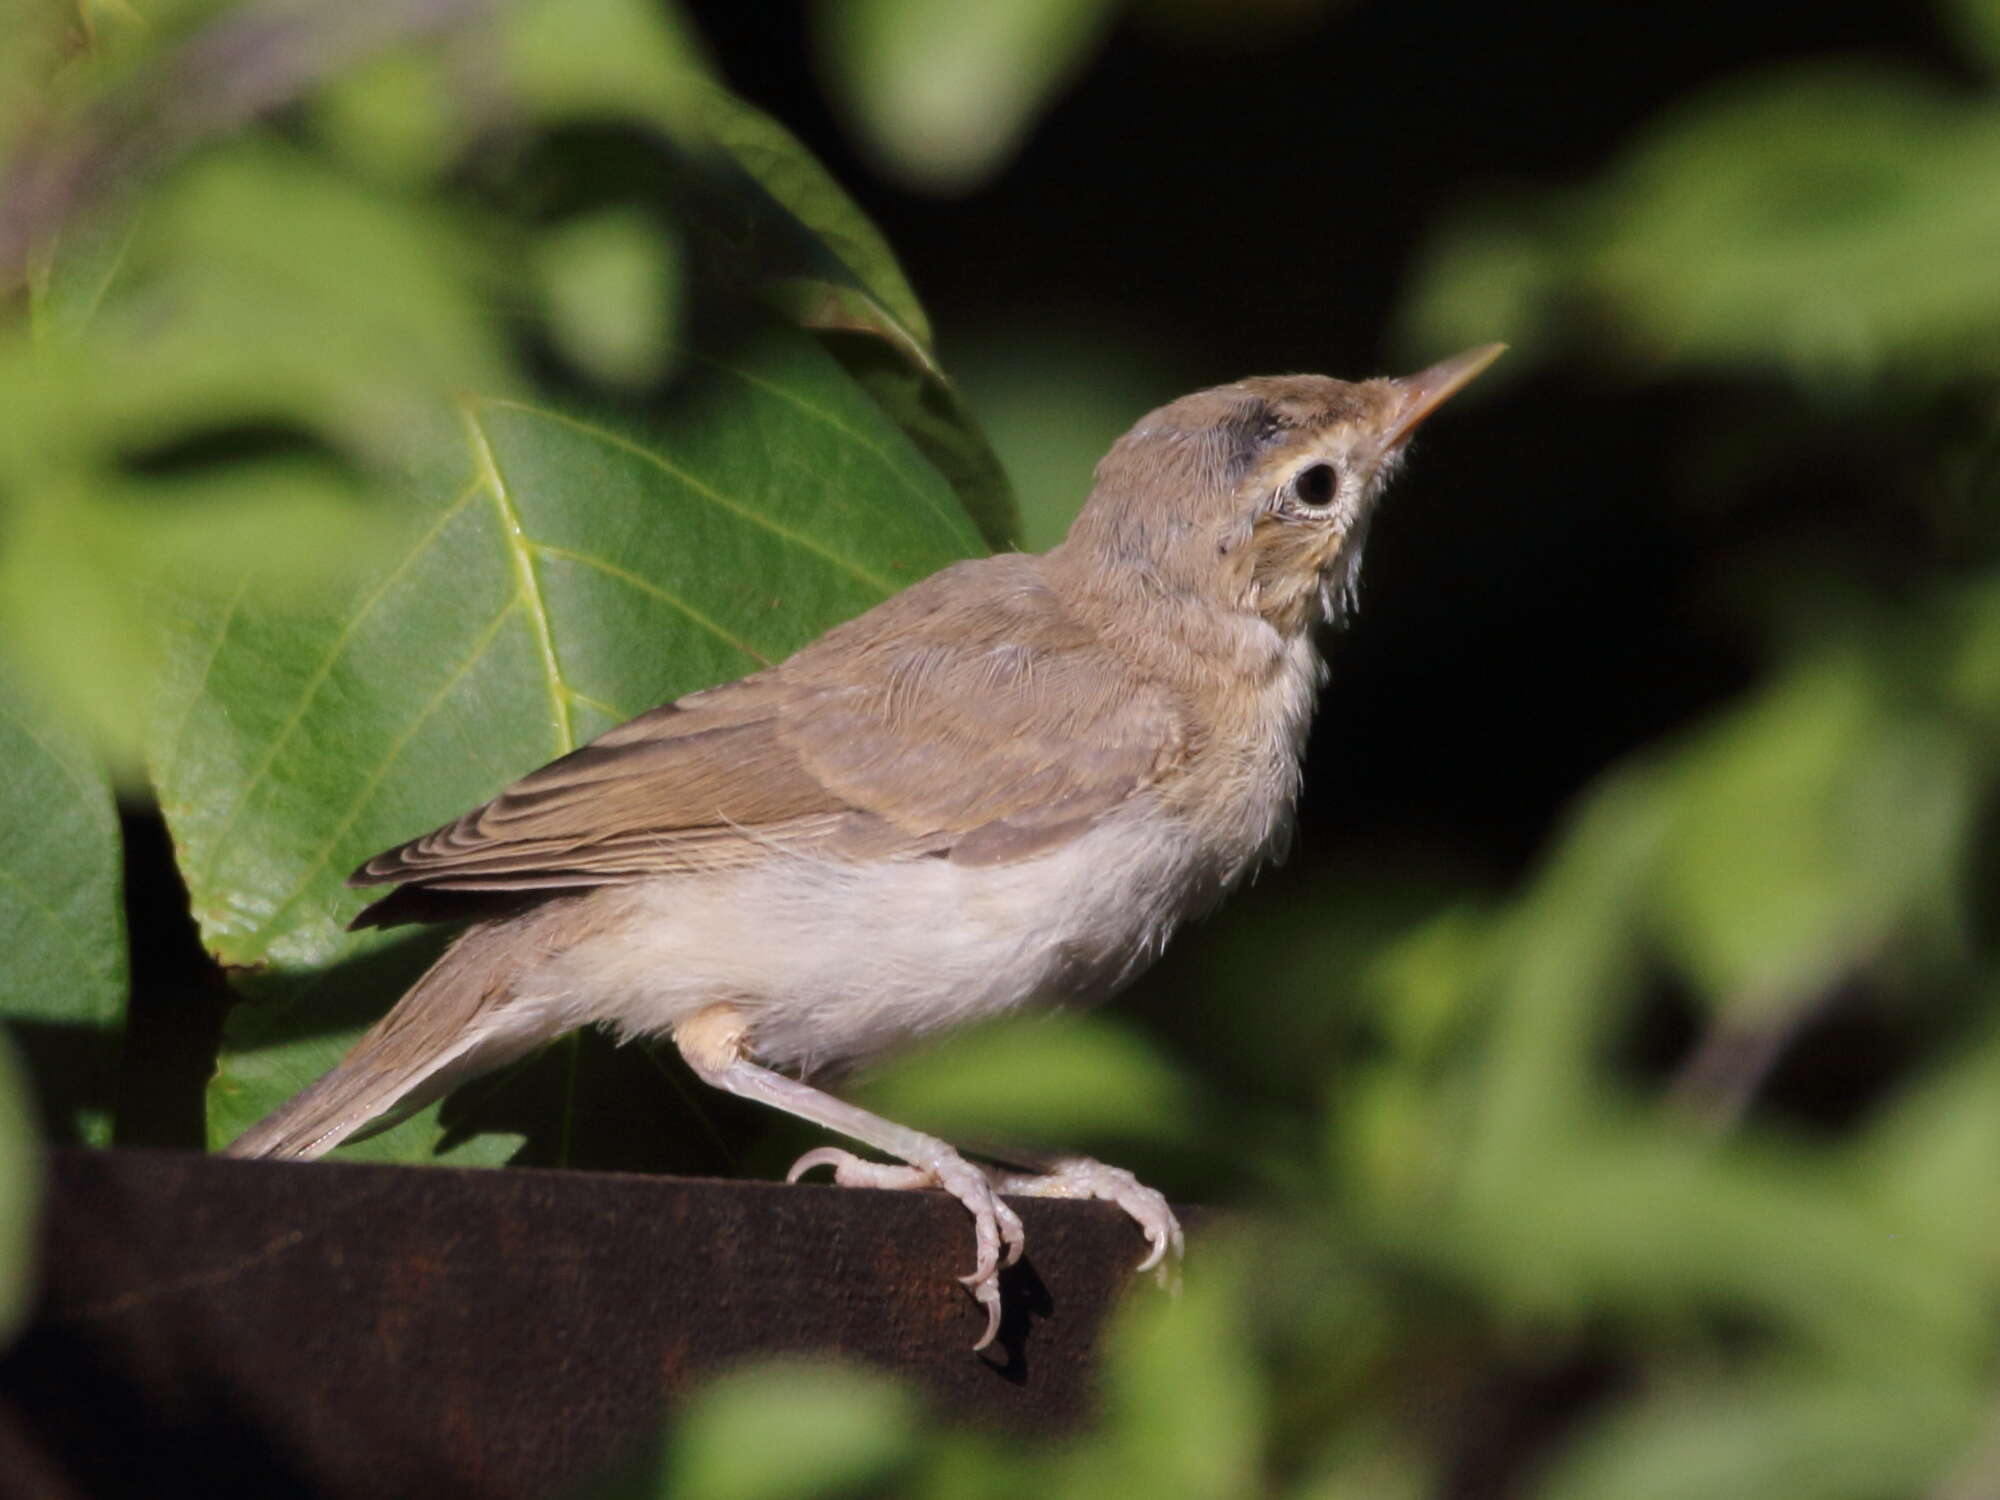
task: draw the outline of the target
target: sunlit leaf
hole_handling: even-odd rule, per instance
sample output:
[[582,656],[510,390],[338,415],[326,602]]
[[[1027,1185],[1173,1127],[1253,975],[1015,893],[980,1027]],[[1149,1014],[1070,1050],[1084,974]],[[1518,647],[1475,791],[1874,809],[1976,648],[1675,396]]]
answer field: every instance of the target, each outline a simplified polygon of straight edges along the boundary
[[462,146],[470,121],[456,115],[444,62],[432,48],[395,49],[333,79],[314,99],[314,120],[320,132],[341,157],[382,180],[414,185],[442,172]]
[[942,7],[919,0],[845,0],[816,10],[820,49],[848,112],[885,167],[917,185],[938,191],[964,191],[1003,164],[1047,101],[1072,77],[1109,24],[1115,9],[1105,0],[994,0],[972,7]]
[[1473,1268],[1516,1318],[1573,1322],[1611,1308],[1638,1317],[1750,1314],[1820,1358],[1873,1367],[1890,1360],[1949,1365],[1975,1361],[1983,1342],[1976,1254],[1911,1228],[1897,1213],[1878,1211],[1855,1185],[1799,1156],[1743,1147],[1723,1151],[1607,1110],[1576,1117],[1533,1155],[1512,1163],[1506,1207],[1491,1199],[1447,1241],[1463,1267]]
[[696,128],[695,88],[702,83],[703,66],[698,45],[674,7],[648,4],[641,0],[532,0],[506,7],[499,15],[499,42],[509,90],[544,119],[630,117],[654,123],[676,134]]
[[1661,892],[1665,932],[1711,997],[1741,1012],[1782,1007],[1812,993],[1879,948],[1924,903],[1946,902],[1970,795],[1967,766],[1957,744],[1938,728],[1884,700],[1865,672],[1853,664],[1829,663],[1781,683],[1684,752],[1669,797],[1673,808]]
[[9,511],[10,543],[0,554],[0,626],[22,671],[54,706],[90,730],[99,750],[121,782],[139,777],[158,656],[158,613],[163,592],[171,588],[203,594],[251,577],[282,586],[297,597],[336,586],[365,564],[379,537],[355,483],[310,462],[275,459],[196,466],[188,475],[109,479],[87,489],[77,484],[16,493]]
[[469,388],[501,393],[511,385],[497,330],[469,284],[474,251],[449,220],[428,206],[363,192],[307,158],[261,144],[213,156],[181,176],[142,219],[131,253],[133,290],[101,314],[103,333],[146,350],[145,380],[134,374],[128,399],[146,403],[133,420],[158,422],[289,411],[361,449],[393,458],[431,436],[423,426],[437,393]]
[[1990,1170],[1996,1141],[2000,1141],[2000,1045],[1989,1039],[1963,1055],[1953,1057],[1916,1082],[1881,1112],[1855,1154],[1884,1216],[1903,1225],[1901,1233],[1940,1240],[1978,1256],[2000,1241],[2000,1184]]
[[1554,855],[1516,906],[1507,931],[1496,938],[1497,992],[1490,1040],[1481,1057],[1478,1112],[1468,1131],[1466,1192],[1485,1211],[1500,1213],[1517,1200],[1518,1174],[1556,1142],[1589,1124],[1598,1085],[1593,1068],[1598,1040],[1611,1027],[1639,977],[1637,944],[1642,898],[1658,857],[1662,828],[1660,800],[1653,780],[1636,770],[1596,788],[1572,820]]
[[807,1500],[815,1496],[848,1494],[889,1474],[913,1449],[919,1430],[915,1404],[900,1387],[881,1373],[829,1363],[774,1361],[734,1372],[708,1385],[682,1413],[657,1494],[677,1500]]
[[948,1038],[925,1051],[902,1058],[869,1080],[862,1097],[886,1117],[921,1125],[949,1138],[1058,1148],[1103,1138],[1175,1139],[1187,1137],[1197,1120],[1188,1081],[1141,1035],[1098,1016],[1061,1015],[1013,1021]]
[[31,273],[29,289],[30,325],[37,340],[79,337],[95,315],[123,263],[134,228],[126,214],[110,211],[75,217],[41,249]]
[[1067,1494],[1127,1493],[1204,1500],[1260,1494],[1260,1444],[1268,1398],[1250,1338],[1246,1266],[1239,1249],[1219,1235],[1200,1242],[1201,1258],[1178,1297],[1139,1285],[1121,1306],[1103,1346],[1104,1429],[1102,1438],[1074,1455],[1066,1468]]
[[1751,1309],[1828,1351],[1874,1360],[1895,1349],[1952,1359],[1967,1358],[1980,1293],[1964,1248],[1912,1235],[1884,1254],[1894,1217],[1872,1215],[1854,1185],[1791,1156],[1748,1149],[1722,1151],[1624,1103],[1601,1071],[1606,1037],[1644,970],[1639,927],[1670,824],[1670,784],[1656,773],[1628,776],[1600,790],[1518,912],[1503,960],[1493,1045],[1481,1059],[1477,1110],[1464,1124],[1464,1161],[1453,1232],[1442,1235],[1436,1214],[1417,1212],[1398,1232],[1414,1244],[1441,1250],[1521,1314],[1574,1318],[1603,1305],[1654,1311],[1671,1304]]
[[536,249],[536,264],[548,311],[550,330],[559,348],[584,372],[608,386],[642,386],[663,375],[670,352],[669,338],[681,290],[675,242],[662,226],[637,212],[609,210],[563,223],[542,234]]
[[[690,41],[662,8],[630,0],[541,0],[512,8],[502,28],[512,87],[544,117],[600,119],[620,111],[654,124],[681,145],[719,149],[822,249],[837,277],[868,293],[925,348],[930,342],[928,323],[887,242],[819,163],[782,125],[710,81],[701,69]],[[782,267],[754,268],[784,274]]]

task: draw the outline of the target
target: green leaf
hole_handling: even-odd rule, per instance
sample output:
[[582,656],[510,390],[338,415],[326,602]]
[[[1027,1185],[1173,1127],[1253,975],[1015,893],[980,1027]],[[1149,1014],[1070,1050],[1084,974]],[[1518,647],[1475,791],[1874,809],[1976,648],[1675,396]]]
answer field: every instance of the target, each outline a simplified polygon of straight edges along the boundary
[[[2000,1140],[2000,1041],[1989,1037],[1982,1044],[1950,1056],[1885,1107],[1858,1148],[1859,1165],[1883,1214],[1971,1255],[1981,1256],[2000,1239],[2000,1185],[1991,1169],[1995,1142]],[[1989,981],[1982,1005],[1987,1015],[1994,1013],[1994,985]]]
[[1063,1492],[1076,1495],[1128,1494],[1213,1500],[1267,1493],[1258,1481],[1268,1396],[1250,1336],[1247,1256],[1220,1235],[1208,1235],[1199,1244],[1200,1262],[1189,1266],[1185,1291],[1173,1297],[1147,1285],[1137,1285],[1118,1311],[1102,1354],[1106,1412],[1104,1437],[1074,1453]]
[[365,191],[303,154],[252,139],[206,158],[179,176],[141,221],[130,253],[132,294],[114,297],[101,314],[102,332],[145,354],[144,380],[132,379],[131,397],[147,401],[145,420],[173,422],[290,414],[367,454],[400,457],[403,444],[429,439],[422,427],[440,391],[508,389],[510,372],[496,325],[470,284],[477,252],[460,226],[428,204]]
[[1672,811],[1659,896],[1665,935],[1710,997],[1750,1018],[1806,999],[1870,956],[1898,929],[1951,903],[1950,884],[1972,805],[1971,769],[1954,737],[1883,694],[1861,663],[1835,660],[1793,673],[1711,730],[1681,755],[1668,796]]
[[1159,1140],[1185,1139],[1197,1118],[1188,1083],[1167,1058],[1135,1032],[1100,1017],[1060,1014],[1014,1019],[949,1038],[924,1051],[901,1058],[868,1081],[861,1096],[875,1111],[951,1138],[1050,1147],[1104,1138]]
[[[703,79],[687,84],[696,107],[697,138],[717,146],[824,249],[827,261],[820,279],[864,293],[901,336],[928,352],[932,342],[931,325],[887,241],[807,149],[784,126]],[[787,267],[775,264],[762,268],[765,275],[785,276]],[[800,266],[795,275],[813,268]]]
[[1465,1192],[1486,1212],[1499,1216],[1517,1211],[1521,1174],[1537,1166],[1552,1145],[1597,1124],[1598,1084],[1592,1067],[1597,1047],[1640,977],[1638,934],[1647,884],[1656,868],[1664,823],[1655,779],[1638,767],[1609,777],[1590,794],[1494,944],[1497,994],[1491,1033],[1483,1052],[1477,1117],[1467,1132]]
[[500,43],[509,91],[543,119],[605,118],[621,115],[648,121],[676,136],[695,126],[694,88],[702,82],[700,52],[686,24],[677,17],[675,8],[633,0],[527,0],[500,12]]
[[1782,1495],[1788,1500],[1873,1500],[1880,1496],[1961,1493],[1936,1487],[1950,1458],[1973,1445],[1988,1401],[1972,1381],[1950,1382],[1915,1364],[1896,1364],[1865,1378],[1798,1379],[1778,1376],[1662,1395],[1620,1413],[1589,1438],[1540,1493],[1552,1500],[1759,1500]]
[[15,419],[0,427],[0,477],[21,484],[98,483],[150,448],[236,426],[275,425],[300,430],[367,464],[403,462],[411,448],[433,440],[444,390],[509,388],[508,363],[488,309],[468,287],[476,253],[449,219],[417,203],[364,191],[299,152],[253,138],[208,153],[149,196],[112,252],[112,230],[63,242],[42,272],[43,339],[0,338],[0,399]]
[[[778,122],[722,89],[701,72],[692,43],[660,8],[633,0],[541,0],[509,9],[503,33],[511,89],[546,119],[591,119],[622,113],[649,122],[684,148],[720,152],[809,240],[828,278],[864,292],[924,349],[931,343],[928,321],[887,242],[806,148]],[[775,266],[753,257],[755,275],[792,274],[804,268]]]
[[[0,826],[8,831],[0,849],[0,1012],[33,1064],[49,1129],[56,1138],[107,1144],[111,1135],[117,1049],[128,990],[119,827],[110,787],[88,746],[63,728],[11,669],[0,669]],[[0,1224],[11,1217],[0,1205]]]
[[8,547],[0,551],[0,635],[9,640],[18,665],[56,707],[89,731],[120,782],[135,780],[143,761],[149,699],[158,656],[158,607],[167,580],[188,593],[227,590],[249,575],[301,592],[327,589],[352,576],[378,538],[351,480],[322,463],[279,459],[198,465],[188,474],[17,491],[10,499]]
[[823,342],[848,372],[948,480],[987,543],[997,551],[1021,544],[1020,519],[1008,474],[960,392],[934,363],[866,330],[849,334],[839,322],[824,321],[822,316],[801,318],[803,324],[820,332]]
[[1629,1316],[1694,1318],[1717,1308],[1745,1314],[1819,1360],[1862,1368],[1905,1362],[1940,1368],[1977,1368],[1987,1343],[1982,1309],[1988,1298],[1983,1250],[1952,1243],[1894,1205],[1880,1209],[1855,1184],[1805,1155],[1744,1146],[1722,1151],[1654,1116],[1636,1121],[1608,1108],[1562,1121],[1564,1130],[1512,1161],[1506,1201],[1496,1195],[1455,1225],[1435,1214],[1406,1228],[1412,1243],[1444,1248],[1520,1321],[1576,1323],[1615,1308]]
[[1008,477],[976,418],[933,354],[929,322],[886,241],[812,156],[784,128],[718,88],[699,82],[688,86],[699,113],[692,141],[719,149],[745,176],[734,184],[722,173],[722,199],[698,215],[698,229],[727,237],[725,252],[711,259],[728,266],[744,293],[753,293],[800,325],[815,331],[863,388],[948,479],[992,548],[1012,547],[1019,539],[1019,518]]
[[31,272],[29,287],[30,325],[36,340],[79,337],[91,322],[122,265],[135,228],[128,215],[101,211],[73,218],[37,258]]
[[508,56],[514,88],[548,118],[594,118],[620,109],[651,123],[689,157],[699,183],[693,198],[679,205],[699,263],[733,295],[759,296],[798,324],[824,332],[838,357],[953,485],[991,547],[1013,546],[1020,528],[1005,474],[969,409],[935,361],[930,323],[887,241],[811,153],[782,125],[714,83],[697,69],[686,41],[633,0],[586,0],[577,6],[545,3],[521,7],[507,19]]
[[1822,1353],[1865,1362],[1902,1350],[1912,1358],[1965,1361],[1980,1344],[1981,1263],[1966,1247],[1911,1230],[1891,1207],[1879,1213],[1855,1185],[1799,1156],[1743,1146],[1721,1151],[1659,1112],[1636,1112],[1614,1090],[1602,1057],[1627,1000],[1647,971],[1641,926],[1672,831],[1672,777],[1655,767],[1626,771],[1596,791],[1516,914],[1502,950],[1491,1038],[1479,1059],[1477,1112],[1458,1126],[1465,1145],[1451,1215],[1413,1201],[1395,1234],[1419,1253],[1446,1255],[1517,1315],[1579,1320],[1608,1306],[1649,1313],[1703,1306],[1752,1309],[1762,1321],[1812,1341]]
[[1013,152],[1041,109],[1077,72],[1111,22],[1116,8],[1107,0],[986,0],[978,6],[942,7],[924,0],[823,0],[816,10],[819,46],[833,86],[860,133],[887,169],[919,187],[952,193],[969,190],[997,170]]
[[885,1477],[913,1451],[919,1431],[916,1406],[900,1386],[882,1373],[825,1362],[774,1360],[729,1374],[707,1385],[688,1405],[681,1418],[657,1494],[683,1500],[805,1500],[809,1497],[852,1493]]
[[648,216],[633,210],[606,210],[571,219],[542,233],[535,247],[535,264],[547,308],[550,330],[558,347],[579,369],[607,386],[642,387],[666,373],[671,323],[679,300],[681,271],[674,238]]
[[[948,562],[980,551],[978,535],[940,478],[817,346],[797,331],[763,327],[725,352],[687,351],[693,376],[661,430],[641,435],[519,402],[472,399],[462,410],[461,485],[411,495],[401,544],[367,582],[328,607],[300,606],[251,593],[189,610],[171,644],[167,714],[155,744],[155,777],[205,940],[221,962],[263,970],[258,1005],[238,1010],[210,1098],[214,1134],[225,1140],[326,1069],[419,966],[429,950],[401,935],[354,937],[341,929],[366,898],[342,879],[368,855],[445,821],[527,771],[660,701],[755,670]],[[368,1144],[374,1155],[424,1156],[438,1141],[436,1124],[402,1128]],[[322,999],[300,1003],[317,981]]]

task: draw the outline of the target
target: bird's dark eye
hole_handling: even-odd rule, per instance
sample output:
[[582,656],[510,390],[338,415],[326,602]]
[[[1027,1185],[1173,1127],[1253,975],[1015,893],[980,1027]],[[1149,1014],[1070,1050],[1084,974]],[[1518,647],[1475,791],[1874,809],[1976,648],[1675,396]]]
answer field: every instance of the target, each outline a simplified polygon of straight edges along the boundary
[[1339,491],[1339,476],[1334,467],[1326,463],[1316,463],[1302,470],[1293,481],[1294,494],[1301,504],[1316,508],[1325,507],[1333,502]]

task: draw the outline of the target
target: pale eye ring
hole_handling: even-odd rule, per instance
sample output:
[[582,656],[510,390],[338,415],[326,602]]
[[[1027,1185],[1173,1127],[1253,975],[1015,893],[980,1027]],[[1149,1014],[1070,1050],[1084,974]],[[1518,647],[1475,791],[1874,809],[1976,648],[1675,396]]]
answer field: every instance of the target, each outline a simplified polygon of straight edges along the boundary
[[1292,480],[1292,491],[1299,503],[1309,508],[1320,509],[1332,504],[1339,494],[1340,482],[1338,471],[1329,463],[1317,462],[1301,470]]

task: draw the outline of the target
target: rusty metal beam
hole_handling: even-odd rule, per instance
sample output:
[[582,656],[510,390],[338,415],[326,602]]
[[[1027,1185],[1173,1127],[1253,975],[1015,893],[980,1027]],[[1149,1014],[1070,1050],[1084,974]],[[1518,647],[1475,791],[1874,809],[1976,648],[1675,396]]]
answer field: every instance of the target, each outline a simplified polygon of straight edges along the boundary
[[233,1161],[165,1151],[53,1152],[43,1299],[30,1329],[0,1363],[0,1494],[92,1495],[539,1496],[584,1477],[648,1432],[704,1373],[757,1354],[807,1351],[841,1355],[907,1376],[942,1412],[1005,1429],[1048,1434],[1074,1428],[1089,1411],[1091,1348],[1144,1246],[1122,1214],[1101,1204],[1022,1201],[1030,1254],[1006,1281],[1008,1314],[997,1349],[971,1354],[982,1319],[950,1277],[971,1262],[965,1215],[942,1196],[588,1173]]

